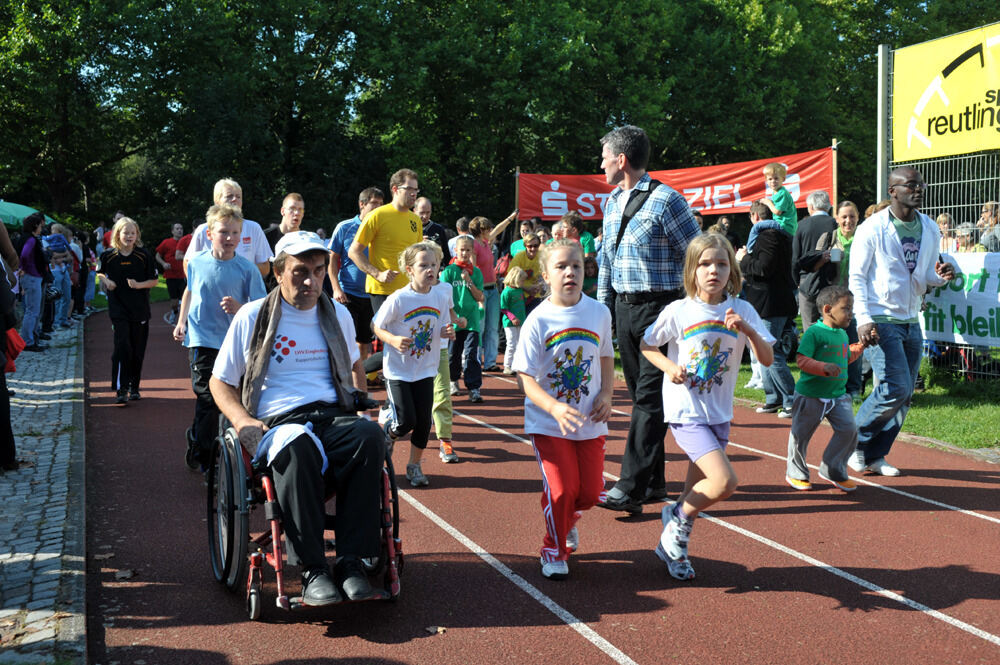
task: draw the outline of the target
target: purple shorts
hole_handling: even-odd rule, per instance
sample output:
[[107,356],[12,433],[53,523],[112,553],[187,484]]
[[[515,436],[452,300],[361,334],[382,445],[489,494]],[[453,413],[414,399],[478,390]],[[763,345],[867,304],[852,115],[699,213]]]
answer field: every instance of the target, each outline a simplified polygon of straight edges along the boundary
[[688,456],[692,462],[696,462],[699,458],[712,451],[719,450],[724,452],[727,445],[730,431],[730,423],[726,422],[712,425],[697,423],[670,424],[670,429],[678,445]]

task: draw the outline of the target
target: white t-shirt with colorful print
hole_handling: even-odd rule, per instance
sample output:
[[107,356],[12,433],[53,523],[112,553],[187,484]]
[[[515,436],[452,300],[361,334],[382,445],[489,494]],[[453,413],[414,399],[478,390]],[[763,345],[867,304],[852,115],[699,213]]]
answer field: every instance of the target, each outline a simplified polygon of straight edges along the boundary
[[529,314],[522,327],[512,366],[514,370],[531,376],[554,398],[570,405],[585,416],[583,425],[575,432],[564,435],[553,417],[526,398],[525,403],[525,432],[577,440],[591,439],[608,434],[607,424],[594,422],[589,419],[595,397],[601,390],[601,375],[600,358],[613,356],[610,312],[606,306],[587,296],[581,296],[581,300],[571,308],[553,305],[548,298]]
[[373,321],[376,326],[394,334],[412,338],[413,342],[404,354],[387,344],[383,353],[383,374],[388,379],[412,382],[435,376],[438,370],[442,345],[442,329],[450,323],[451,295],[451,284],[444,288],[432,287],[429,293],[423,294],[414,291],[412,285],[408,284],[389,296],[377,313]]
[[666,355],[673,362],[687,369],[687,380],[682,384],[675,384],[665,377],[663,388],[663,397],[665,421],[671,423],[689,423],[718,424],[731,421],[734,391],[743,353],[747,340],[746,335],[725,328],[725,312],[730,308],[759,333],[767,343],[773,344],[775,340],[767,331],[755,309],[748,302],[730,297],[718,305],[710,305],[696,298],[689,297],[669,304],[647,330],[643,339],[646,344],[659,347],[668,345]]

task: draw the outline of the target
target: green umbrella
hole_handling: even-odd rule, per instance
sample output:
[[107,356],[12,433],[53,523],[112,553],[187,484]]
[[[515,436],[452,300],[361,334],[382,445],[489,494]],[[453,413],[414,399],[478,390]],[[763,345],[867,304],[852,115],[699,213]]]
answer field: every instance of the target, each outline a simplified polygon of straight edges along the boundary
[[[30,207],[11,202],[0,200],[0,221],[7,226],[20,230],[24,218],[39,211]],[[47,223],[55,223],[55,220],[46,215],[45,216]]]

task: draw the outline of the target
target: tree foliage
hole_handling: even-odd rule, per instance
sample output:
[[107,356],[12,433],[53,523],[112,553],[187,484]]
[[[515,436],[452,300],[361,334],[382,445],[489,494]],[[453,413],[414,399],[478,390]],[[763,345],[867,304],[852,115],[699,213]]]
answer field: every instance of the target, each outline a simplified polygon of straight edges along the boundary
[[172,222],[199,219],[210,202],[212,184],[221,176],[235,177],[244,187],[245,214],[265,224],[276,220],[285,192],[302,192],[307,204],[306,226],[329,225],[356,212],[356,193],[372,184],[385,187],[392,170],[415,168],[440,220],[449,223],[462,213],[504,217],[514,204],[514,172],[595,172],[600,136],[625,121],[647,128],[654,145],[651,168],[670,168],[720,163],[814,149],[840,138],[840,193],[864,205],[874,196],[876,48],[880,42],[900,47],[1000,20],[996,0],[686,0],[636,0],[624,4],[589,0],[509,0],[503,4],[462,0],[285,0],[263,3],[246,0],[110,0],[0,1],[0,196],[98,222],[122,208],[158,233]]

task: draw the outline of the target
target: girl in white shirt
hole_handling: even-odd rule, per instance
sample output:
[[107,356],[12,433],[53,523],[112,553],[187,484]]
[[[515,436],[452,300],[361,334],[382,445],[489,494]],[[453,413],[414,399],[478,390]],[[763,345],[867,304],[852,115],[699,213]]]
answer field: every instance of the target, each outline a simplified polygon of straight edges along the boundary
[[549,579],[560,580],[568,576],[568,556],[579,544],[576,523],[583,513],[603,498],[603,471],[605,439],[613,392],[614,368],[610,312],[606,306],[582,294],[584,275],[582,247],[573,239],[557,239],[541,250],[542,274],[552,293],[525,318],[512,364],[525,395],[525,432],[530,434],[543,480],[542,506],[546,529],[541,550],[542,575]]
[[768,367],[774,359],[771,345],[775,342],[752,305],[736,298],[742,287],[742,276],[732,247],[724,236],[712,232],[693,238],[686,252],[684,268],[684,285],[687,297],[669,304],[645,333],[641,346],[643,355],[665,373],[663,386],[664,414],[678,445],[690,458],[685,486],[677,501],[662,508],[663,529],[655,553],[667,564],[670,575],[679,580],[692,580],[695,574],[688,559],[687,547],[694,519],[699,512],[730,496],[737,488],[737,478],[725,452],[729,434],[735,385],[745,344],[748,340],[759,361]]
[[430,242],[420,242],[407,247],[399,256],[400,270],[409,276],[409,284],[390,295],[378,311],[373,321],[374,334],[385,343],[383,359],[383,374],[386,380],[388,403],[380,410],[379,419],[389,441],[411,432],[411,448],[405,476],[415,488],[430,484],[421,468],[421,459],[428,440],[432,419],[434,380],[438,370],[442,340],[455,338],[450,289],[434,289],[442,254],[439,246]]

